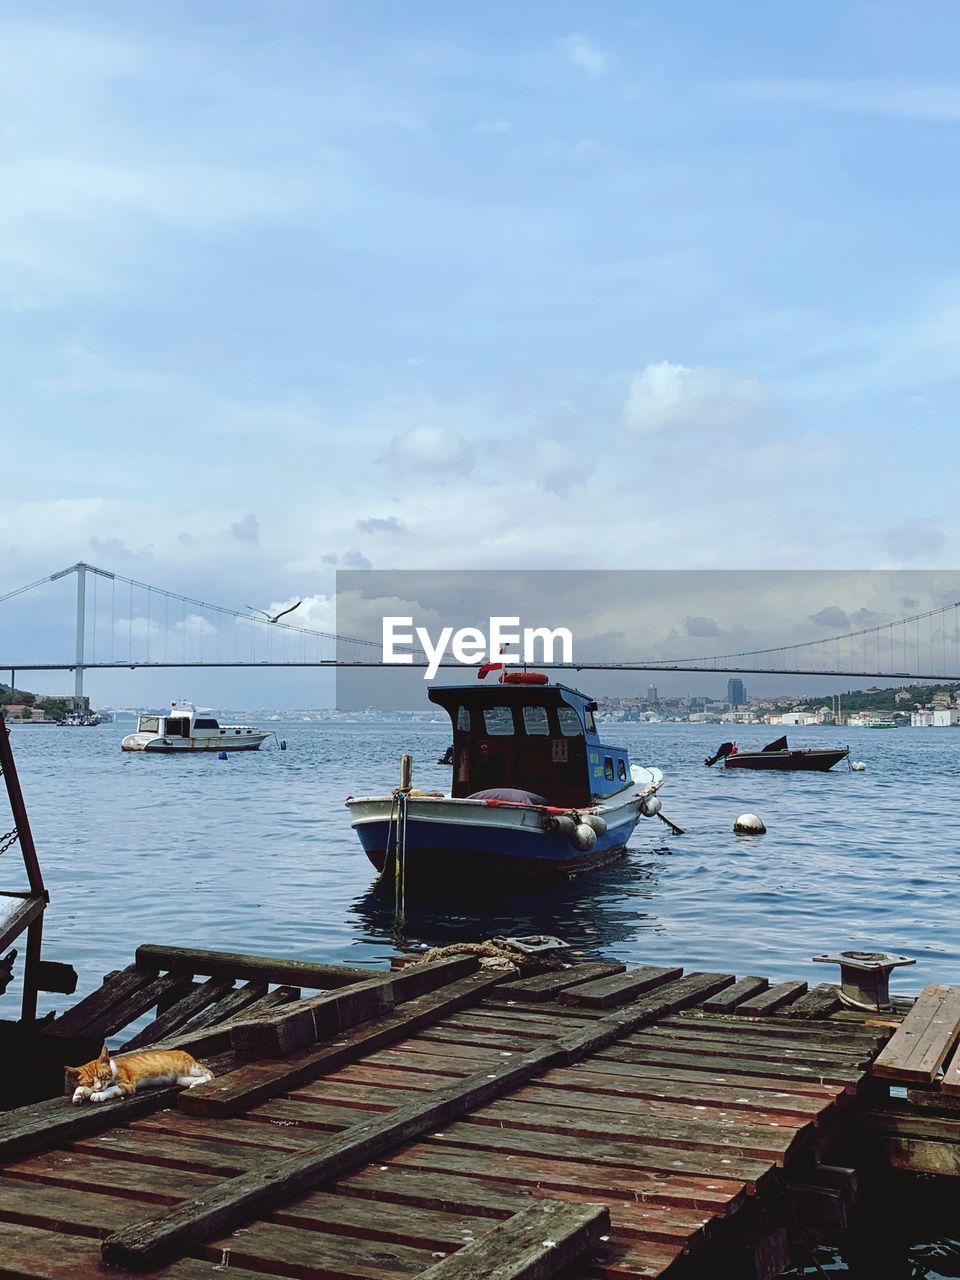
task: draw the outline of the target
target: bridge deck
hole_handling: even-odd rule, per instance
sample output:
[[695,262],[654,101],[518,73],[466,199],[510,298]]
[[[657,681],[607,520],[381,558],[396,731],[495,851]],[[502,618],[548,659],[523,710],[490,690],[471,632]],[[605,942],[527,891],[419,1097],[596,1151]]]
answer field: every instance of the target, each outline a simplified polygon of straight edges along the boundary
[[[156,1275],[186,1280],[225,1263],[236,1277],[416,1276],[541,1200],[608,1205],[611,1227],[565,1275],[654,1278],[682,1256],[718,1238],[778,1166],[793,1167],[826,1147],[890,1030],[849,1022],[708,1012],[703,1004],[734,988],[734,976],[649,969],[581,983],[574,968],[546,999],[543,979],[511,982],[458,969],[447,983],[394,1008],[280,1058],[243,1063],[228,1051],[216,1081],[181,1094],[166,1089],[118,1103],[75,1108],[63,1097],[9,1114],[0,1127],[0,1273],[46,1280],[102,1276],[101,1244],[109,1261],[136,1268],[165,1262]],[[300,1001],[260,1015],[270,1035],[282,1023],[288,1030],[311,1004]],[[222,1050],[226,1031],[196,1029],[196,1039]],[[793,1002],[799,1014],[818,1003],[802,996]],[[336,993],[344,1012],[356,986]],[[757,988],[753,979],[740,988],[746,1001]]]

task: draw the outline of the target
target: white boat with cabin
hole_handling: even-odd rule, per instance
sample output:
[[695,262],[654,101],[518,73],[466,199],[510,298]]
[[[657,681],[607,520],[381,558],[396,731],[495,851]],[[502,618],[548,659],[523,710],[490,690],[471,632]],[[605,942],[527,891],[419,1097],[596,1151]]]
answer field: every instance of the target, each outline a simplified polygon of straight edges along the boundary
[[121,749],[125,751],[139,751],[163,753],[206,752],[257,750],[270,735],[269,731],[242,725],[221,725],[210,710],[197,708],[191,703],[174,702],[166,715],[144,714],[138,717],[137,731],[122,738]]

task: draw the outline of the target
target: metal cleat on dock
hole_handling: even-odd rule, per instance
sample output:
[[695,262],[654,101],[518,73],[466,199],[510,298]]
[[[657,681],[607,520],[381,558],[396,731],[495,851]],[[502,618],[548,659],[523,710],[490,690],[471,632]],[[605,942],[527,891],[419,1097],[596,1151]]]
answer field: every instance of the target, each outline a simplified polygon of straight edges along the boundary
[[889,974],[896,967],[916,964],[915,959],[892,953],[850,950],[831,955],[821,954],[811,957],[814,962],[839,964],[841,972],[841,980],[839,994],[842,1002],[852,1008],[877,1011],[893,1008],[889,992]]

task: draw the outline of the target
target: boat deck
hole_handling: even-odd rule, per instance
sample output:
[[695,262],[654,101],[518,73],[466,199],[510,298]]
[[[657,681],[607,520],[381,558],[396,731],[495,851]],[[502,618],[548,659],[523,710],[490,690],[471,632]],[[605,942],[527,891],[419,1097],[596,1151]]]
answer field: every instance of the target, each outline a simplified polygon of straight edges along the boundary
[[[588,964],[521,980],[477,968],[473,956],[408,967],[387,974],[305,965],[296,976],[329,993],[294,1002],[282,984],[277,1003],[224,1020],[203,1012],[204,993],[226,1000],[225,976],[292,981],[297,963],[142,947],[117,999],[141,1010],[149,984],[170,1000],[155,1037],[149,1028],[136,1038],[190,1046],[219,1070],[216,1080],[185,1092],[165,1088],[101,1106],[74,1107],[63,1097],[8,1113],[0,1122],[0,1273],[44,1280],[102,1278],[101,1256],[116,1267],[189,1280],[226,1266],[238,1280],[263,1276],[396,1278],[437,1270],[437,1277],[485,1274],[497,1249],[538,1254],[537,1269],[503,1273],[549,1275],[565,1262],[569,1277],[655,1277],[708,1243],[731,1249],[745,1210],[779,1176],[814,1179],[818,1160],[833,1143],[891,1027],[828,1019],[837,990],[648,966],[628,972],[615,963]],[[109,1026],[109,983],[66,1026],[75,1030],[91,1014]]]

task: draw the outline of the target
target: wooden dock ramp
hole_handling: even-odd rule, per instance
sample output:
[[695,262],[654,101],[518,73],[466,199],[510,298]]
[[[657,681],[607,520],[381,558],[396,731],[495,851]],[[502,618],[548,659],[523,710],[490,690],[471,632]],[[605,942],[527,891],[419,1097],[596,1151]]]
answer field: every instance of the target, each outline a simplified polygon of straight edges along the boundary
[[[226,1273],[240,1280],[264,1277],[464,1280],[479,1277],[657,1277],[703,1246],[717,1252],[717,1274],[740,1275],[747,1209],[776,1180],[811,1186],[891,1028],[827,1019],[837,992],[726,974],[592,964],[522,979],[479,968],[473,956],[380,972],[315,967],[311,974],[276,960],[141,947],[135,967],[168,1002],[139,1033],[216,1056],[217,1079],[184,1092],[164,1088],[100,1106],[74,1107],[63,1097],[0,1118],[0,1274],[39,1280],[100,1280],[110,1267],[184,1280]],[[198,1026],[205,997],[226,998],[218,983],[243,979],[268,988],[231,1017]],[[271,984],[295,983],[318,994],[263,1005]],[[144,984],[128,984],[143,1018]],[[825,1197],[837,1196],[826,1170],[819,1180]],[[117,1020],[87,1003],[101,1027]]]

